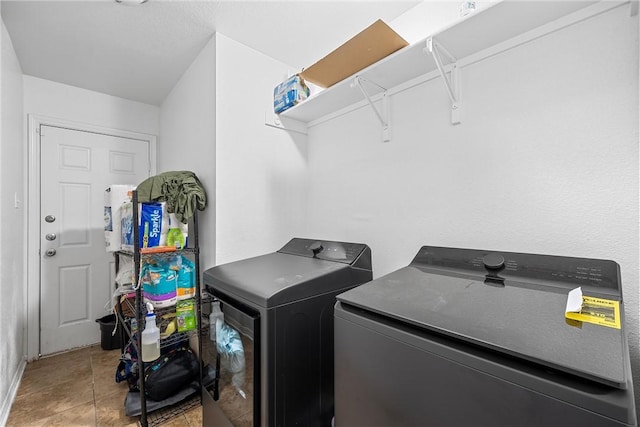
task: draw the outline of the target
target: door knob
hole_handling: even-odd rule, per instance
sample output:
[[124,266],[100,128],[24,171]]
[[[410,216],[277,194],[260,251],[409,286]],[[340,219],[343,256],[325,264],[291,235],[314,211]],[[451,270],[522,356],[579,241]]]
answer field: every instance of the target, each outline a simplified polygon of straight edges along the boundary
[[45,250],[45,255],[49,257],[56,255],[56,250],[52,248]]
[[46,240],[51,241],[55,240],[57,236],[56,235],[55,233],[49,233],[45,235]]
[[53,215],[48,215],[44,218],[47,223],[53,223],[56,219],[57,218]]

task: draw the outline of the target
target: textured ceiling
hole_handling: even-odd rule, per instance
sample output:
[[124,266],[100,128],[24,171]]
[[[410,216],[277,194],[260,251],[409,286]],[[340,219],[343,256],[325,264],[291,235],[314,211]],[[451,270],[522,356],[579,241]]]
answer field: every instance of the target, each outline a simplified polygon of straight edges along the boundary
[[284,63],[296,70],[309,66],[379,18],[389,22],[420,1],[366,1],[362,0],[340,1],[268,1],[186,1],[150,0],[141,6],[123,6],[112,0],[74,1],[2,1],[0,10],[24,74],[59,82],[150,104],[159,105],[180,77],[214,33],[218,32]]

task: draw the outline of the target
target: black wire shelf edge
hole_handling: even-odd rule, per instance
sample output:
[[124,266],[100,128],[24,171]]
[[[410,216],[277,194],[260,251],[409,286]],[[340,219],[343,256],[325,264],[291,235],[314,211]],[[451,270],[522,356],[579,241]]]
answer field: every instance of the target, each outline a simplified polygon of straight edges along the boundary
[[[198,328],[191,330],[187,331],[175,332],[169,336],[165,338],[161,338],[160,343],[160,350],[179,344],[189,340],[193,336],[198,336]],[[139,329],[133,331],[131,327],[131,318],[123,318],[119,316],[119,318],[122,327],[127,337],[127,343],[130,339]],[[132,340],[134,346],[138,351],[136,340]]]
[[155,256],[167,256],[179,254],[194,254],[199,252],[196,248],[189,247],[179,249],[161,252],[145,252],[141,250],[140,253],[141,258],[145,258]]
[[[190,253],[194,253],[199,252],[198,248],[188,246],[183,248],[177,248],[174,250],[168,250],[164,252],[144,252],[144,249],[138,249],[137,253],[142,256],[157,255],[168,254],[183,253],[181,252]],[[113,252],[122,255],[132,256],[136,254],[136,250],[132,251],[120,249],[120,250]],[[156,247],[152,247],[148,249],[152,249]]]
[[[195,305],[197,305],[196,295],[192,296],[192,297],[177,301],[176,304],[167,307],[155,308],[153,309],[157,319],[168,314],[175,313],[177,304],[182,301],[194,300]],[[126,298],[119,303],[126,306],[130,313],[136,313],[135,304],[135,300],[132,298]],[[148,301],[144,301],[142,313],[143,317],[147,315],[146,302]],[[205,304],[211,301],[206,301],[201,297],[201,304]],[[123,310],[123,316],[126,318],[132,318],[135,316],[129,316],[125,315]]]
[[196,394],[184,401],[175,405],[159,409],[149,413],[148,416],[148,426],[159,426],[183,414],[191,409],[201,406],[201,397]]
[[176,255],[199,255],[200,252],[198,248],[188,247],[186,248],[163,252],[149,252],[147,253],[140,251],[137,253],[129,251],[121,250],[114,253],[125,256],[133,258],[137,255],[141,259],[139,260],[143,262],[149,259],[155,258],[160,259],[166,259]]
[[168,337],[161,340],[160,346],[161,350],[168,347],[179,344],[190,339],[191,336],[198,335],[197,329],[187,331],[174,333]]
[[[175,400],[169,399],[165,402],[155,402],[154,408],[146,413],[147,421],[151,425],[158,425],[174,417],[182,414],[188,410],[201,405],[200,393],[196,389],[201,387],[194,382],[185,389],[194,391],[182,400],[176,402]],[[127,394],[133,397],[140,396],[140,391],[129,391]],[[142,417],[142,414],[137,415],[135,413],[129,416]]]

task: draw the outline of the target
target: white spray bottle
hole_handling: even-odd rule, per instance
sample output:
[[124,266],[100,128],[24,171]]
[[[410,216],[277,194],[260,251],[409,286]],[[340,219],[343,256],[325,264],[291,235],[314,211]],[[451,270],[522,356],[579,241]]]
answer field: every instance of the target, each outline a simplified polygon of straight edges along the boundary
[[212,342],[216,342],[216,322],[219,318],[221,322],[224,322],[224,314],[221,309],[219,301],[214,301],[211,305],[211,313],[209,317],[210,327],[209,331],[210,335],[210,339]]
[[152,304],[147,302],[147,313],[145,319],[145,328],[142,332],[141,338],[142,346],[141,353],[143,362],[150,362],[160,358],[160,331],[156,324],[156,317],[154,313]]

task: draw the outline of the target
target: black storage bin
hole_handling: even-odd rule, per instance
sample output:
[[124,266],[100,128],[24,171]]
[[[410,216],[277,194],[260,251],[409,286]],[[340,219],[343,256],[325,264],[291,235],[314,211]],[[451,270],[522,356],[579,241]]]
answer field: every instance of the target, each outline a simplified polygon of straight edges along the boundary
[[117,328],[116,333],[112,335],[114,329],[116,324],[116,316],[113,314],[111,314],[95,320],[100,324],[101,336],[101,348],[104,350],[112,350],[117,349],[121,347],[122,337],[121,339],[122,330],[120,326]]

